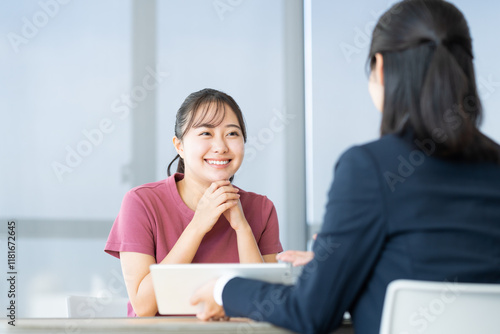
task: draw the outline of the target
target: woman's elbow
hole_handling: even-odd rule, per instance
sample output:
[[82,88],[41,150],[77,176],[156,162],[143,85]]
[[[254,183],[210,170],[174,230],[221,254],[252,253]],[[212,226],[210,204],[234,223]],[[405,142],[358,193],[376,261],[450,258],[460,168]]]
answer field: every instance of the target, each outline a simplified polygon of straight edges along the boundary
[[134,310],[134,313],[135,311],[137,317],[153,317],[157,314],[156,313],[148,311],[144,312]]
[[153,317],[157,314],[157,309],[156,305],[146,304],[147,303],[134,302],[136,303],[132,302],[131,301],[132,307],[137,317]]

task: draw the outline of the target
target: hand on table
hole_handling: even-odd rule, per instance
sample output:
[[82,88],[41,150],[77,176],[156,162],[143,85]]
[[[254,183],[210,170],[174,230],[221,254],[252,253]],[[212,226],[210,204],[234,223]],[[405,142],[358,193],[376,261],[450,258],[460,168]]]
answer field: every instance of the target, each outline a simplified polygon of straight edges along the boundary
[[226,316],[223,307],[216,303],[213,297],[213,292],[215,284],[218,279],[215,279],[210,281],[197,290],[190,299],[190,302],[193,306],[203,302],[203,309],[196,315],[198,319],[205,321],[212,320],[229,320],[229,317]]
[[290,250],[281,253],[276,256],[277,260],[279,260],[292,263],[293,266],[301,266],[306,264],[311,261],[314,257],[314,253],[310,251],[300,251]]
[[[276,259],[282,261],[292,263],[293,266],[300,266],[305,265],[311,261],[314,257],[314,252],[310,251],[300,251],[290,250],[281,253],[276,256]],[[312,239],[316,240],[317,234],[314,234]]]

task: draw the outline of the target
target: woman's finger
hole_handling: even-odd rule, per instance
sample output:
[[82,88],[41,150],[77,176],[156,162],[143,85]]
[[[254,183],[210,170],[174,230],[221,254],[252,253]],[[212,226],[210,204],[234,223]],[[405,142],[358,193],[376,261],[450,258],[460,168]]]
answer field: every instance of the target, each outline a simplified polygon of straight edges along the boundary
[[217,207],[217,209],[216,213],[220,215],[226,211],[238,205],[238,199],[234,200],[229,200],[225,202],[224,202]]
[[217,199],[217,201],[219,201],[221,203],[232,200],[238,200],[240,197],[240,195],[235,193],[223,193],[225,194],[221,194]]
[[211,183],[211,184],[206,190],[204,194],[205,195],[208,197],[209,196],[212,194],[222,186],[226,186],[231,183],[227,180],[222,180],[224,181],[216,181]]
[[227,186],[223,186],[218,188],[212,193],[213,198],[214,197],[217,197],[225,193],[238,193],[239,191],[239,189],[233,187]]

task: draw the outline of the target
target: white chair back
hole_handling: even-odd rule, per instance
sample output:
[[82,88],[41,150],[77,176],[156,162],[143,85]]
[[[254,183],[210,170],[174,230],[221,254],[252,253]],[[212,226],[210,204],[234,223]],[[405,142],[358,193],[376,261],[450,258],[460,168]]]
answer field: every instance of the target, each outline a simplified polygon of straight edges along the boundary
[[472,333],[491,334],[500,334],[500,284],[487,284],[444,282],[436,282],[405,280],[397,280],[390,283],[387,289],[381,323],[380,334],[468,334]]
[[83,318],[87,319],[92,318],[104,318],[127,317],[127,307],[128,299],[123,297],[115,298],[104,298],[85,296],[67,296],[68,318]]

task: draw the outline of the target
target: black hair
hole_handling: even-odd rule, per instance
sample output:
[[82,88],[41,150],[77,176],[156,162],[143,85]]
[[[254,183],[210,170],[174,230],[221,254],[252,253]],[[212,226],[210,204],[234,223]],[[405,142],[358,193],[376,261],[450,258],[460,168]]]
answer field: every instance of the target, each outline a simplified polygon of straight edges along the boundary
[[[226,107],[229,107],[235,114],[238,120],[242,133],[243,138],[245,143],[247,138],[245,122],[240,108],[233,98],[227,94],[217,90],[207,88],[202,90],[192,93],[186,98],[177,112],[174,132],[176,137],[182,141],[184,135],[188,132],[191,127],[195,127],[205,123],[211,124],[214,126],[221,124],[226,114]],[[179,158],[176,172],[180,173],[184,173],[185,167],[183,160],[178,153],[175,158],[169,164],[167,170],[167,175],[171,177],[170,166]],[[213,114],[208,112],[214,104],[215,106]],[[232,181],[234,176],[229,179]]]
[[455,6],[443,0],[406,0],[395,4],[381,16],[374,29],[368,59],[371,70],[376,64],[375,54],[380,53],[383,57],[384,91],[384,101],[380,135],[394,133],[402,136],[409,133],[416,140],[424,140],[434,138],[438,132],[441,140],[437,140],[435,154],[439,157],[469,161],[490,161],[500,164],[500,149],[498,145],[479,131],[482,114],[482,108],[477,89],[473,62],[472,41],[465,17]]

